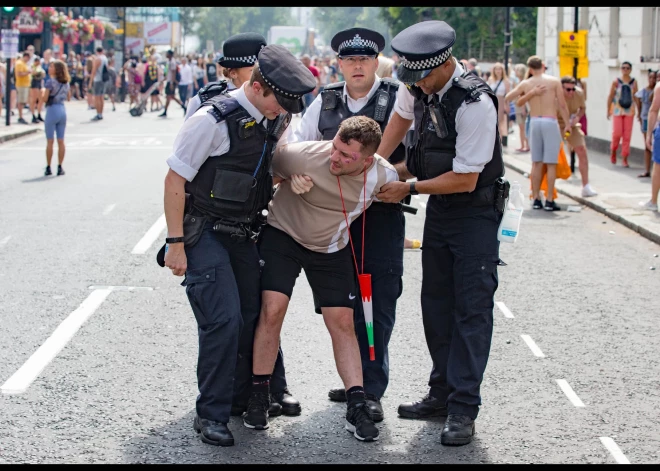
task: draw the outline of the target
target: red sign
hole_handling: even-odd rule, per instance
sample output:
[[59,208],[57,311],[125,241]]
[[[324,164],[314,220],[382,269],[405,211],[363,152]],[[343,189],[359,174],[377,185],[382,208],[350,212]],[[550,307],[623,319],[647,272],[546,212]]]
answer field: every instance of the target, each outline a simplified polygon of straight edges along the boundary
[[159,33],[159,32],[167,30],[169,26],[169,23],[163,23],[156,28],[149,31],[148,32],[148,37],[151,37]]
[[12,24],[14,28],[18,29],[21,34],[39,34],[43,32],[43,24],[36,16],[32,16],[33,11],[31,7],[23,7]]

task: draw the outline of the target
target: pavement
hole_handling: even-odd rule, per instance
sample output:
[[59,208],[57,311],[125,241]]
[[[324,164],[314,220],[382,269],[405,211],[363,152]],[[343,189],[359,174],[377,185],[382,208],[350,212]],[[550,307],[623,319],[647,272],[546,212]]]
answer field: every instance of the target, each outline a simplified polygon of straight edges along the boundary
[[[345,406],[327,400],[328,388],[340,386],[329,337],[321,317],[314,313],[311,290],[304,276],[298,278],[281,335],[289,387],[304,409],[299,417],[275,417],[268,431],[252,431],[234,417],[229,424],[237,445],[226,449],[203,444],[192,428],[196,394],[197,327],[180,279],[154,262],[163,238],[163,183],[172,144],[184,117],[175,106],[166,120],[149,113],[133,118],[124,103],[99,122],[89,122],[94,113],[75,103],[70,104],[64,177],[43,177],[45,137],[41,133],[0,144],[0,300],[0,463],[243,463],[247,464],[386,463],[660,463],[660,378],[660,335],[656,313],[659,259],[659,246],[586,206],[579,212],[524,211],[518,242],[501,245],[500,256],[508,265],[499,268],[491,352],[481,391],[483,402],[472,443],[462,447],[440,446],[441,419],[421,421],[398,418],[398,404],[424,396],[431,366],[423,331],[419,300],[422,274],[420,251],[405,251],[403,287],[390,346],[390,384],[382,401],[385,415],[379,442],[362,443],[344,430]],[[421,194],[411,202],[420,209],[416,216],[406,214],[406,234],[422,239],[427,198]],[[509,167],[506,178],[522,181],[525,177]],[[604,192],[604,182],[594,173],[594,187]]]
[[[640,162],[629,161],[630,168],[622,168],[620,156],[616,165],[611,164],[609,155],[588,149],[589,169],[589,179],[591,184],[597,191],[598,195],[586,198],[581,196],[582,186],[576,155],[575,171],[568,180],[558,179],[556,185],[557,192],[574,200],[581,204],[597,211],[635,231],[648,239],[660,244],[660,212],[642,210],[638,203],[649,201],[651,192],[651,179],[636,177],[645,170]],[[505,148],[504,161],[506,166],[526,175],[531,174],[531,153],[517,153],[513,150],[520,147],[517,133],[518,129],[515,125],[514,134],[509,135],[509,146]],[[558,198],[557,203],[561,204],[562,200]],[[570,153],[567,157],[570,163]]]

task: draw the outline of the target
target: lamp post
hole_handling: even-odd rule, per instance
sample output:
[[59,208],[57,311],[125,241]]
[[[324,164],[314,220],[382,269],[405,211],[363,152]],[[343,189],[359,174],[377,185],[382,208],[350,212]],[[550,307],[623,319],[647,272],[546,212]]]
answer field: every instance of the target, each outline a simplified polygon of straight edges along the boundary
[[[578,33],[578,23],[579,7],[575,7],[574,10],[574,26],[573,24],[574,33]],[[575,151],[571,150],[570,160],[570,164],[571,172],[574,173],[575,169]],[[578,58],[574,58],[573,76],[577,84],[578,78],[578,72],[577,74],[578,66]]]
[[509,75],[509,64],[508,66],[509,58],[509,48],[511,44],[510,19],[510,7],[505,7],[505,31],[504,54],[504,62],[505,76],[508,77]]

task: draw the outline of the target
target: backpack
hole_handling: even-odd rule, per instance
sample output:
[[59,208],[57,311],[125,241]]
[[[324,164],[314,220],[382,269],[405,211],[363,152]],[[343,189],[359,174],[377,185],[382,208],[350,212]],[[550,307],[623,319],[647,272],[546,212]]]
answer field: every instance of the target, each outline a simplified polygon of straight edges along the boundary
[[634,82],[634,79],[631,80],[629,84],[623,83],[621,79],[617,78],[618,81],[621,87],[621,90],[618,104],[621,108],[628,109],[632,106],[632,92],[631,87]]
[[108,69],[106,64],[103,64],[102,75],[101,74],[102,82],[106,82],[109,81],[109,76]]

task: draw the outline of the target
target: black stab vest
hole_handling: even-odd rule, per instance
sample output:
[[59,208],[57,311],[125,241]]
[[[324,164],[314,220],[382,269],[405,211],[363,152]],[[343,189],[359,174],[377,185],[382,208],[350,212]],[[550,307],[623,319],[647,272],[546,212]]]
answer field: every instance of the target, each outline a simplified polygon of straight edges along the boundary
[[[266,207],[272,196],[273,191],[272,176],[270,170],[273,150],[277,140],[290,121],[290,115],[282,115],[275,120],[268,122],[268,130],[251,116],[238,102],[235,98],[225,94],[219,94],[205,103],[213,106],[210,110],[218,123],[224,120],[227,124],[230,143],[230,151],[220,156],[209,156],[200,169],[192,182],[186,182],[185,191],[193,196],[193,206],[203,214],[233,224],[249,224],[253,222],[258,212]],[[273,135],[274,128],[280,131]]]
[[[497,111],[498,103],[497,98],[488,85],[480,78],[469,72],[452,79],[452,85],[439,102],[439,106],[445,121],[448,133],[446,138],[438,138],[431,117],[426,95],[417,86],[413,86],[408,89],[414,97],[415,130],[412,140],[412,147],[408,149],[408,157],[407,164],[408,170],[420,180],[431,179],[452,170],[453,166],[453,160],[456,155],[456,139],[457,135],[455,127],[456,114],[462,103],[466,102],[468,106],[475,101],[479,101],[482,93],[488,96],[493,102]],[[492,124],[496,129],[496,138],[493,143],[492,159],[486,164],[477,181],[476,189],[493,185],[497,179],[503,176],[504,169],[501,144],[497,119]]]
[[[350,111],[343,97],[344,82],[339,82],[326,86],[322,93],[322,105],[318,125],[318,129],[324,140],[332,140],[337,133],[342,122],[346,119],[353,116],[365,116],[374,119],[378,105],[378,99],[382,91],[387,94],[387,102],[386,106],[381,105],[382,120],[376,120],[380,126],[383,133],[395,102],[399,83],[389,78],[383,78],[376,92],[360,110],[354,113]],[[405,160],[405,149],[404,145],[399,145],[395,150],[389,160],[393,164]]]

